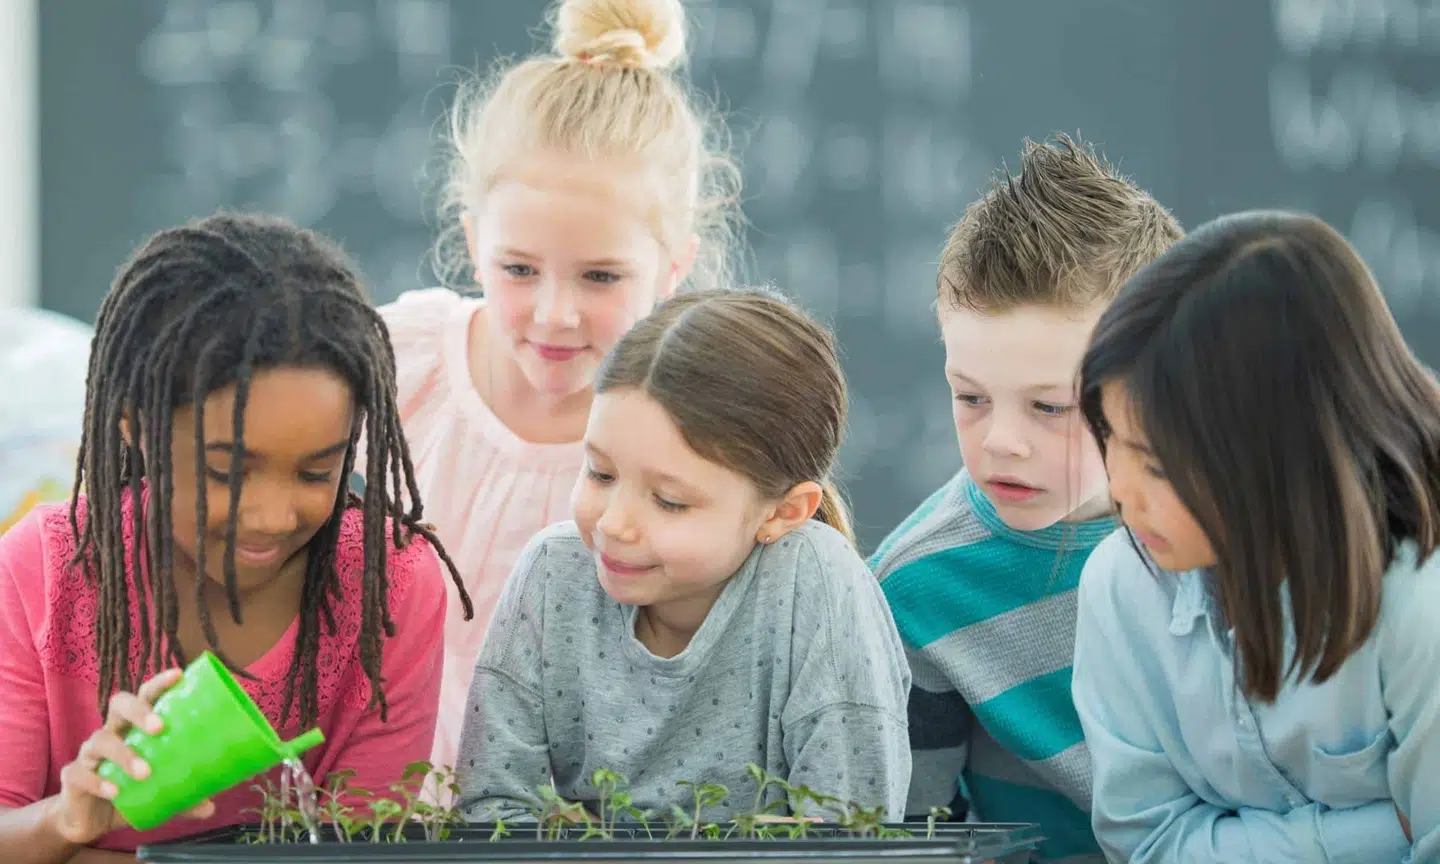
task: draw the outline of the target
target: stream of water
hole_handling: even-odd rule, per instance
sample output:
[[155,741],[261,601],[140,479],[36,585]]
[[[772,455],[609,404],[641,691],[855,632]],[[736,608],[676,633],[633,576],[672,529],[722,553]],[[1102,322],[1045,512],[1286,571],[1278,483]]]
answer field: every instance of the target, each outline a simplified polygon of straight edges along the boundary
[[301,817],[302,824],[308,835],[311,844],[318,844],[320,840],[319,809],[314,782],[300,761],[288,758],[283,764],[280,778],[282,806],[288,806],[290,789],[294,789],[296,804]]

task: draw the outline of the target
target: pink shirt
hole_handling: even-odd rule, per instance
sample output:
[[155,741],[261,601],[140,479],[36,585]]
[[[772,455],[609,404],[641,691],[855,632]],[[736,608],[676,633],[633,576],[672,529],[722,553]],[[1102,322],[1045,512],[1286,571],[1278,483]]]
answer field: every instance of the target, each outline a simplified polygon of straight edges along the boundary
[[548,525],[570,518],[570,497],[584,459],[581,443],[539,444],[523,441],[492,412],[473,386],[470,374],[468,341],[471,322],[484,301],[442,289],[409,291],[379,311],[388,325],[396,356],[398,390],[404,431],[410,447],[427,521],[431,522],[462,575],[476,612],[473,620],[467,623],[453,585],[447,582],[450,601],[445,623],[445,659],[432,763],[454,766],[475,661],[500,592],[528,539]]
[[[97,699],[98,663],[94,647],[98,594],[79,569],[68,566],[75,547],[68,520],[68,504],[38,506],[0,539],[0,807],[19,808],[60,792],[60,771],[102,722]],[[358,508],[345,512],[335,561],[342,588],[333,603],[338,636],[320,628],[317,726],[325,733],[325,743],[307,752],[301,760],[318,784],[329,771],[355,769],[354,786],[382,791],[401,778],[405,765],[426,758],[432,742],[442,649],[436,636],[445,609],[442,570],[431,546],[418,536],[403,550],[388,551],[389,609],[397,634],[384,644],[382,665],[390,719],[382,724],[378,709],[366,709],[372,691],[361,666],[358,638],[361,625],[362,517]],[[298,617],[274,647],[246,670],[258,680],[238,679],[286,741],[301,732],[293,704],[287,724],[278,723],[298,629]],[[261,799],[247,784],[216,797],[216,815],[205,822],[180,819],[152,832],[117,831],[103,837],[95,847],[121,851],[255,818],[244,811],[257,807]],[[132,613],[131,662],[139,664],[138,617]]]

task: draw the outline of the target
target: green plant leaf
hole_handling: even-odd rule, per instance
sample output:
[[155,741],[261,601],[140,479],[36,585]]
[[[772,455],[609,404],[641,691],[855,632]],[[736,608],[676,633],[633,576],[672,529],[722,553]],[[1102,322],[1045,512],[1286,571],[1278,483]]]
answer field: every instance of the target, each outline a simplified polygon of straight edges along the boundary
[[398,815],[402,809],[401,805],[390,798],[381,797],[375,799],[371,805],[372,812],[376,815],[382,818],[389,818]]

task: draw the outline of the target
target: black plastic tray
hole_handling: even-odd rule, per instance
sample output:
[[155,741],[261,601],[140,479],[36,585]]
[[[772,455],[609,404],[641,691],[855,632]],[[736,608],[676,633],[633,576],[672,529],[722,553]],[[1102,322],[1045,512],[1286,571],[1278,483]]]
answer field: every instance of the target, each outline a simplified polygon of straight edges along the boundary
[[305,864],[309,862],[395,862],[524,864],[570,861],[603,864],[628,861],[663,862],[730,862],[750,860],[812,864],[820,861],[871,864],[899,861],[943,862],[947,864],[1025,864],[1043,838],[1035,825],[937,823],[933,839],[925,839],[926,823],[893,824],[886,827],[908,831],[914,837],[895,839],[858,839],[834,825],[812,826],[806,839],[740,840],[663,839],[663,828],[651,840],[639,824],[616,825],[614,840],[576,841],[583,828],[567,829],[570,838],[556,841],[535,841],[533,826],[510,825],[511,836],[493,842],[494,824],[482,823],[453,828],[447,842],[424,842],[419,825],[411,826],[404,843],[335,842],[332,835],[320,844],[249,844],[241,842],[254,826],[234,826],[168,844],[140,847],[136,858],[148,864],[193,864],[252,861],[274,864]]

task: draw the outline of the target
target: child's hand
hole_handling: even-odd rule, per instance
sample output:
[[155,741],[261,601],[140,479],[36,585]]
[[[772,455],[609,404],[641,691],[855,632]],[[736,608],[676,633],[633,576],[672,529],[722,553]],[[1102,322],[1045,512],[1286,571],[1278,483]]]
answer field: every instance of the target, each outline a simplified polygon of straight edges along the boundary
[[[176,669],[163,672],[141,685],[135,694],[120,692],[111,698],[105,724],[83,743],[75,760],[61,769],[61,792],[51,800],[50,822],[56,833],[70,843],[85,845],[112,831],[129,827],[110,802],[118,791],[113,784],[101,779],[96,771],[103,760],[112,761],[130,776],[143,781],[149,774],[149,767],[123,743],[123,736],[134,726],[153,734],[161,730],[163,723],[151,710],[154,700],[180,680],[181,671]],[[188,813],[191,818],[209,818],[214,812],[214,804],[207,800]]]

